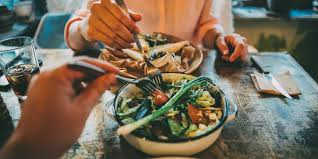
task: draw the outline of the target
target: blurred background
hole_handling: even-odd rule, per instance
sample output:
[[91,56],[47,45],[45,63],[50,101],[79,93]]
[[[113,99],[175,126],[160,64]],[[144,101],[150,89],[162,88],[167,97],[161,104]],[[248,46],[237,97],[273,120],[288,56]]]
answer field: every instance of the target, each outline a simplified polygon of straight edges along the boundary
[[[313,78],[318,82],[318,52],[315,45],[318,45],[318,0],[214,0],[215,14],[222,20],[225,28],[228,32],[236,32],[246,37],[251,45],[259,52],[288,52],[298,61]],[[58,0],[0,0],[0,40],[11,37],[23,35],[34,37],[36,46],[40,48],[66,48],[63,36],[63,31],[65,23],[70,17],[72,12],[80,7],[81,0],[70,0],[66,1]]]

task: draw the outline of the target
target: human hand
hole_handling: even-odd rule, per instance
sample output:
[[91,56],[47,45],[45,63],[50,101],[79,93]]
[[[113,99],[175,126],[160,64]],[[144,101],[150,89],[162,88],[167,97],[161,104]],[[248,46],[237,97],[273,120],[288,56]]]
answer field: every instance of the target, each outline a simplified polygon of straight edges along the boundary
[[92,42],[100,41],[110,47],[113,47],[118,49],[129,48],[133,46],[132,44],[134,40],[131,32],[135,33],[139,33],[140,29],[135,22],[140,21],[142,18],[141,14],[134,13],[130,11],[130,15],[128,15],[115,3],[110,0],[102,0],[93,3],[90,9],[90,14],[83,19],[79,25],[79,28],[82,35],[87,41]]
[[[217,37],[216,41],[216,45],[217,47],[220,51],[223,60],[231,62],[231,63],[240,58],[242,61],[246,61],[248,57],[248,47],[246,38],[241,36],[238,34],[233,34],[225,35],[221,34]],[[231,49],[229,48],[233,48],[234,52],[232,53],[230,53]]]
[[[112,84],[116,82],[115,74],[119,72],[118,68],[115,67],[108,63],[88,58],[84,58],[80,60],[100,67],[109,73],[99,77],[87,85],[80,94],[77,95],[73,87],[73,83],[75,80],[82,79],[85,75],[81,72],[72,70],[66,65],[65,65],[53,70],[43,72],[33,78],[29,86],[27,96],[27,100],[23,102],[21,119],[16,129],[2,153],[3,156],[7,156],[9,158],[57,158],[73,144],[81,134],[87,118],[93,107],[104,92]],[[8,155],[7,151],[12,151],[13,156]]]

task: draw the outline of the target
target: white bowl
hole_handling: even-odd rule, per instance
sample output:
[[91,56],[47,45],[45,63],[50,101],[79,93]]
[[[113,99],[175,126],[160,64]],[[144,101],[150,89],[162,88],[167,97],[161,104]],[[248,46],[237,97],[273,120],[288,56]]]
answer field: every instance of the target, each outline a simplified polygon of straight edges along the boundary
[[[189,156],[200,152],[204,150],[213,144],[219,136],[222,130],[225,123],[232,120],[236,117],[237,113],[237,106],[234,104],[229,104],[229,101],[222,95],[222,102],[223,110],[224,114],[219,124],[212,130],[201,136],[195,137],[196,138],[182,139],[173,141],[159,140],[153,140],[147,139],[143,137],[138,136],[132,133],[124,137],[130,145],[143,152],[153,156],[165,156],[170,155],[185,156]],[[135,86],[131,84],[127,84],[121,88],[116,96],[114,106],[114,111],[120,103],[122,97],[131,97],[135,96],[135,94],[141,91]],[[181,80],[182,78],[193,79],[197,77],[193,76],[179,73],[164,73],[163,76],[164,80]],[[121,125],[123,124],[117,116],[115,111],[115,117],[118,123]],[[232,110],[234,111],[230,112],[230,105],[233,106]]]

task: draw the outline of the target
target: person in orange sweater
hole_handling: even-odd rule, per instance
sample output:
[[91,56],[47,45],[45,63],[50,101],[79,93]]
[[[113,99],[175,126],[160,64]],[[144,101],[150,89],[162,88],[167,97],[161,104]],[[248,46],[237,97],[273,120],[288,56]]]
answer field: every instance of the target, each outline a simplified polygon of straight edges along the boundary
[[[203,46],[207,48],[212,48],[215,46],[219,49],[222,55],[222,59],[233,63],[236,59],[246,60],[248,55],[247,50],[247,44],[246,39],[238,34],[225,34],[219,20],[213,15],[212,10],[213,0],[137,0],[126,0],[128,8],[139,13],[132,12],[128,15],[124,13],[116,3],[111,0],[84,0],[82,9],[76,12],[74,17],[67,23],[65,33],[65,38],[70,48],[74,50],[81,50],[96,46],[94,42],[101,42],[108,46],[120,49],[132,47],[133,39],[131,32],[140,33],[164,32],[190,41],[195,44]],[[230,52],[229,47],[234,48],[234,52]]]

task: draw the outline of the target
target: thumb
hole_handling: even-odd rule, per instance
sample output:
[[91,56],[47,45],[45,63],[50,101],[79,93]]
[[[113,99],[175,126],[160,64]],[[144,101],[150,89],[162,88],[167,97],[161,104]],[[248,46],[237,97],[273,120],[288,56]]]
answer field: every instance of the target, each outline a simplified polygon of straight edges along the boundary
[[227,45],[224,37],[221,37],[217,39],[217,44],[216,42],[217,46],[217,47],[220,51],[223,56],[225,56],[229,54],[229,49]]
[[98,78],[87,86],[84,90],[80,95],[76,97],[74,101],[76,104],[81,106],[82,107],[78,109],[84,109],[88,112],[90,112],[90,111],[97,102],[101,95],[113,84],[117,82],[116,78],[116,74],[111,73],[102,76]]
[[132,11],[129,11],[129,14],[132,20],[136,22],[137,22],[141,20],[142,20],[142,14],[136,13]]

